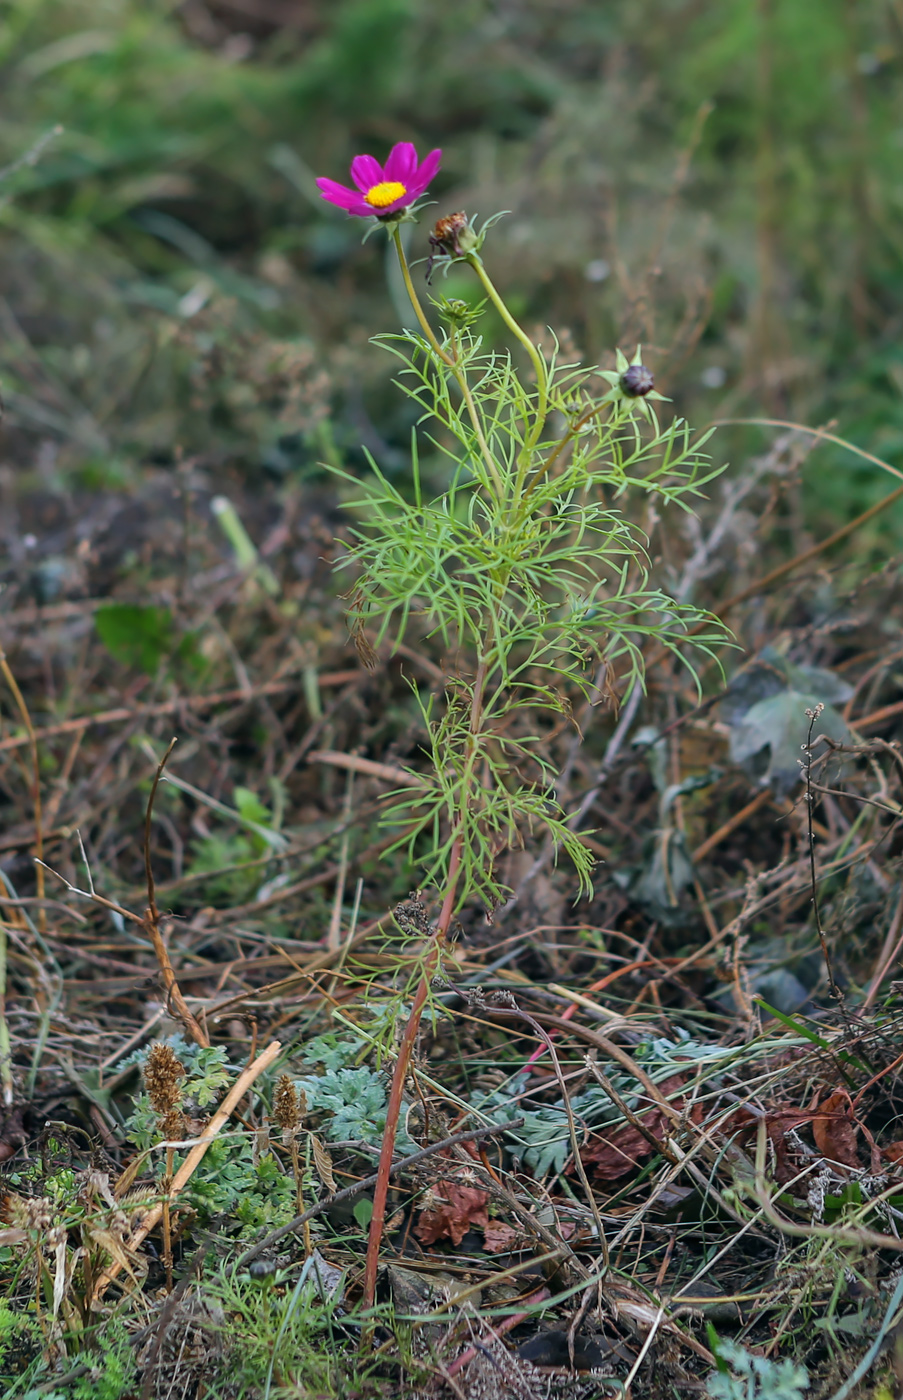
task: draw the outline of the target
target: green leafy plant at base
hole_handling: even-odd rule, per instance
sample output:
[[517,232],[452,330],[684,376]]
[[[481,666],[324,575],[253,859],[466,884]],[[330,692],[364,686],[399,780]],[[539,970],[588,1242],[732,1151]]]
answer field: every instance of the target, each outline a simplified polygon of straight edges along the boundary
[[[242,1235],[264,1226],[278,1225],[291,1217],[295,1201],[291,1179],[270,1153],[255,1153],[252,1141],[245,1133],[224,1135],[211,1144],[205,1157],[204,1169],[193,1176],[185,1192],[183,1202],[195,1211],[203,1222],[226,1214],[238,1222]],[[181,1097],[185,1105],[202,1114],[221,1096],[234,1071],[223,1047],[199,1047],[178,1034],[168,1037],[163,1045],[177,1055],[186,1075],[181,1082]],[[125,1125],[126,1132],[139,1149],[149,1153],[162,1137],[160,1119],[146,1091],[135,1096],[133,1110]],[[122,1061],[120,1070],[132,1064],[146,1065],[151,1051],[140,1049]]]
[[[256,1278],[223,1270],[206,1281],[207,1294],[218,1303],[228,1320],[223,1332],[225,1356],[214,1378],[212,1394],[218,1394],[217,1384],[228,1384],[227,1394],[259,1397],[330,1396],[358,1393],[368,1377],[368,1362],[355,1356],[358,1324],[342,1304],[341,1282],[324,1269],[321,1256],[315,1254],[308,1259],[294,1282],[278,1272]],[[404,1357],[406,1371],[413,1365],[411,1357]]]
[[[324,1115],[326,1136],[333,1140],[352,1139],[374,1144],[380,1143],[385,1127],[386,1105],[386,1091],[384,1079],[366,1066],[355,1068],[328,1069],[320,1076],[308,1076],[298,1081],[298,1087],[305,1093],[309,1110]],[[407,1134],[399,1133],[397,1141],[405,1151],[417,1150]]]
[[88,1354],[85,1359],[89,1374],[75,1378],[63,1389],[26,1392],[22,1400],[29,1400],[29,1395],[41,1396],[41,1400],[79,1400],[122,1400],[134,1391],[136,1364],[133,1353],[123,1327],[115,1322],[105,1328],[97,1352]]
[[14,1379],[30,1370],[34,1359],[41,1351],[41,1333],[36,1321],[22,1313],[11,1310],[5,1302],[0,1307],[0,1382],[4,1387],[4,1393],[13,1393]]
[[[167,1037],[161,1043],[178,1056],[186,1074],[181,1087],[185,1101],[200,1110],[206,1109],[214,1103],[230,1080],[235,1068],[228,1063],[227,1052],[223,1047],[202,1047],[188,1041],[179,1033]],[[159,1137],[157,1116],[146,1091],[135,1096],[132,1113],[125,1126],[129,1137],[140,1150],[147,1150]],[[145,1067],[149,1053],[148,1048],[139,1048],[118,1063],[116,1073],[120,1072],[133,1065]]]
[[[102,1173],[64,1169],[42,1179],[45,1195],[27,1196],[11,1191],[5,1194],[5,1209],[14,1226],[3,1232],[5,1242],[0,1252],[5,1303],[0,1304],[0,1386],[4,1400],[50,1394],[116,1400],[128,1393],[135,1373],[135,1361],[121,1320],[114,1316],[97,1325],[89,1301],[93,1283],[113,1256],[125,1261],[131,1276],[138,1257],[129,1254],[124,1242],[129,1229],[129,1200],[113,1204]],[[54,1390],[47,1383],[51,1366],[66,1368],[67,1361],[80,1369],[67,1389]]]
[[709,1378],[706,1393],[714,1400],[803,1400],[808,1388],[809,1378],[807,1370],[787,1360],[777,1362],[750,1353],[745,1348],[727,1340],[717,1340],[717,1354],[719,1359],[728,1364],[734,1373],[718,1372]]

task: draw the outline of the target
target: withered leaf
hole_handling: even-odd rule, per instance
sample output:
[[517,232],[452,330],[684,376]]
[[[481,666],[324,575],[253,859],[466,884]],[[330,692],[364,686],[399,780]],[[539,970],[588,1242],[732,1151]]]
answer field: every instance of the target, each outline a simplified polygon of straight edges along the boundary
[[315,1168],[320,1178],[329,1193],[335,1193],[337,1189],[332,1167],[332,1159],[327,1149],[315,1134],[311,1133],[310,1138]]
[[429,1209],[422,1211],[414,1233],[422,1243],[429,1245],[446,1238],[459,1245],[470,1228],[485,1229],[488,1223],[487,1207],[489,1196],[487,1191],[450,1180],[441,1180],[434,1189],[435,1203]]
[[812,1123],[813,1136],[819,1151],[833,1162],[856,1168],[860,1165],[857,1150],[857,1127],[853,1114],[853,1106],[848,1091],[839,1088],[827,1097],[819,1106]]
[[[602,1131],[591,1134],[589,1140],[581,1149],[580,1156],[585,1167],[591,1168],[594,1175],[604,1180],[615,1180],[637,1166],[655,1150],[647,1137],[630,1123],[611,1131]],[[666,1136],[666,1120],[663,1111],[656,1106],[637,1114],[638,1119],[653,1137],[663,1142]],[[684,1085],[683,1076],[676,1075],[665,1080],[658,1086],[663,1095],[670,1096]],[[671,1099],[676,1109],[681,1109],[681,1099]]]
[[498,1254],[521,1250],[530,1247],[530,1243],[523,1232],[497,1219],[490,1219],[484,1227],[484,1248],[487,1253]]
[[[653,1148],[645,1136],[633,1126],[629,1125],[602,1136],[595,1133],[588,1143],[581,1148],[581,1160],[586,1168],[591,1168],[594,1175],[604,1180],[615,1180],[637,1166],[652,1153]],[[664,1118],[660,1111],[655,1110],[642,1116],[643,1124],[656,1136],[664,1136]]]
[[755,1139],[763,1122],[773,1154],[771,1169],[776,1183],[780,1185],[788,1183],[798,1174],[800,1167],[798,1148],[788,1139],[787,1134],[813,1120],[813,1111],[786,1105],[771,1105],[765,1114],[755,1113],[747,1106],[741,1105],[737,1110],[724,1124],[726,1131],[735,1135],[738,1142],[745,1143]]

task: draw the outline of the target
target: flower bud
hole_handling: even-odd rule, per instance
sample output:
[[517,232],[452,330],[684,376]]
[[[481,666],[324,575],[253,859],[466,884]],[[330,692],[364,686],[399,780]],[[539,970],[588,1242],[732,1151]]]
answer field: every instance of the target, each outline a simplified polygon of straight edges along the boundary
[[650,393],[654,386],[654,377],[651,371],[641,363],[633,363],[620,376],[620,387],[625,396],[633,398],[644,397]]
[[485,307],[485,299],[475,304],[471,304],[459,298],[447,298],[443,296],[432,300],[432,304],[437,308],[440,318],[452,329],[460,331],[466,329],[478,321]]

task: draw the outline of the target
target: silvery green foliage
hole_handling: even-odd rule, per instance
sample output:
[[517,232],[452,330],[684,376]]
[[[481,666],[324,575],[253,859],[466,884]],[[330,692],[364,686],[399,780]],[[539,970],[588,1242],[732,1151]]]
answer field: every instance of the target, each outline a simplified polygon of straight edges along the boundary
[[[323,1131],[330,1141],[354,1140],[377,1145],[381,1143],[385,1127],[386,1111],[386,1088],[383,1076],[366,1067],[350,1068],[329,1069],[320,1076],[308,1076],[295,1081],[297,1088],[305,1093],[308,1112],[323,1115]],[[416,1146],[404,1131],[398,1131],[397,1142],[404,1151],[416,1151]]]
[[[520,1074],[490,1094],[474,1095],[471,1101],[476,1109],[500,1126],[518,1117],[524,1121],[505,1136],[506,1148],[538,1178],[561,1172],[572,1151],[568,1116],[561,1100],[532,1110],[519,1097],[528,1084],[529,1074]],[[633,1056],[655,1083],[661,1084],[679,1073],[684,1081],[682,1094],[692,1096],[694,1081],[714,1086],[721,1083],[721,1074],[737,1061],[751,1065],[760,1054],[768,1054],[768,1048],[710,1046],[694,1040],[685,1030],[677,1028],[675,1041],[656,1035],[634,1047]],[[605,1125],[624,1126],[623,1114],[601,1086],[592,1085],[570,1098],[571,1109],[583,1128],[598,1129]],[[641,1113],[652,1105],[637,1080],[617,1067],[609,1067],[606,1075],[621,1099],[634,1112]]]
[[804,1400],[808,1390],[809,1379],[807,1370],[787,1360],[777,1362],[750,1353],[745,1348],[727,1340],[720,1340],[717,1348],[719,1356],[730,1366],[734,1374],[714,1373],[709,1377],[706,1394],[713,1400]]
[[339,1029],[328,1031],[307,1041],[301,1051],[301,1057],[309,1066],[322,1066],[325,1071],[337,1071],[362,1060],[368,1051],[375,1051],[378,1066],[386,1049],[394,1046],[396,1026],[408,1015],[409,1007],[405,1002],[397,1000],[387,1004],[367,1004],[367,1020],[359,1020],[352,1029],[351,1023],[344,1021]]

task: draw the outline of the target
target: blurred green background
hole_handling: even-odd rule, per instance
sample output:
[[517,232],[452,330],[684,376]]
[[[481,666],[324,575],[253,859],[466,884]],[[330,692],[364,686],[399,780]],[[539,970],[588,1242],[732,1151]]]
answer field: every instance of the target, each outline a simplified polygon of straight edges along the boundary
[[[6,0],[0,17],[0,373],[7,410],[0,451],[7,482],[116,488],[192,455],[210,472],[264,484],[318,474],[322,460],[359,462],[362,443],[400,472],[409,446],[410,409],[389,386],[389,359],[368,347],[368,336],[398,327],[401,305],[378,237],[361,246],[362,225],[322,202],[313,183],[319,173],[344,181],[351,156],[363,150],[382,158],[398,139],[445,150],[435,213],[508,211],[484,253],[492,273],[530,330],[550,326],[586,360],[611,364],[614,346],[643,349],[661,387],[695,426],[729,417],[770,416],[824,424],[899,465],[903,443],[903,0],[458,0],[182,0]],[[806,478],[806,523],[823,532],[891,488],[888,476],[840,451],[822,448]],[[724,429],[716,455],[739,466],[769,440],[759,429]],[[427,254],[425,225],[415,230],[412,257]],[[38,159],[12,166],[48,136]],[[451,291],[470,294],[464,278],[452,275]],[[899,531],[899,512],[881,527]]]

